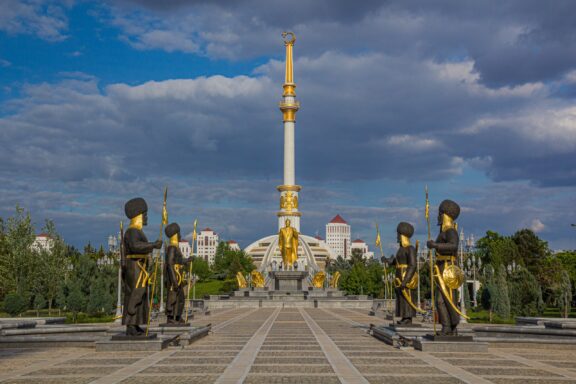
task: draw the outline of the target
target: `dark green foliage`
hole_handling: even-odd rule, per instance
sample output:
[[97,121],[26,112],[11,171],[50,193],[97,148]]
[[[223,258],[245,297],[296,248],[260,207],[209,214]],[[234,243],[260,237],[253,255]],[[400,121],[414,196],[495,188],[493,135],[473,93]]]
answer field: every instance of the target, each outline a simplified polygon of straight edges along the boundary
[[484,266],[490,265],[497,269],[500,266],[507,266],[513,263],[520,264],[523,262],[516,244],[511,237],[504,237],[495,232],[487,231],[486,236],[478,240],[476,244],[478,256],[479,256]]
[[226,279],[228,280],[224,280],[224,282],[221,288],[220,289],[220,293],[227,294],[233,292],[233,291],[238,289],[238,284],[236,279]]
[[560,310],[562,317],[567,318],[571,310],[572,291],[572,287],[570,279],[568,272],[564,270],[562,272],[556,293],[556,299],[557,305]]
[[7,313],[14,317],[19,315],[24,312],[28,309],[29,303],[27,298],[21,294],[14,292],[15,293],[10,293],[5,296],[3,310]]
[[252,259],[243,251],[231,250],[229,246],[224,242],[220,242],[217,248],[213,267],[213,271],[217,274],[225,274],[228,279],[235,279],[237,272],[241,272],[244,274],[250,272],[255,269]]
[[197,276],[198,276],[199,281],[204,281],[208,279],[212,274],[212,273],[207,262],[203,259],[198,257],[193,257],[192,260],[192,273]]
[[547,242],[542,240],[530,229],[523,229],[513,234],[512,239],[517,247],[521,262],[532,274],[537,275],[538,273],[540,263],[544,258],[550,254]]
[[383,268],[381,264],[373,260],[368,261],[365,259],[360,257],[356,257],[349,262],[352,264],[351,268],[344,269],[339,272],[342,274],[340,288],[350,294],[359,294],[370,295],[374,297],[384,297],[384,286],[382,280]]
[[81,284],[77,281],[71,283],[68,287],[68,294],[66,298],[66,306],[68,310],[72,312],[73,320],[75,323],[79,312],[83,311],[86,306],[86,295],[82,291]]
[[505,319],[510,318],[510,300],[509,296],[506,272],[504,266],[500,266],[496,271],[494,283],[493,285],[495,289],[491,294],[492,300],[492,309],[500,318]]
[[541,315],[545,307],[542,299],[542,295],[540,286],[534,275],[524,268],[520,268],[510,275],[509,280],[509,294],[512,314],[519,316],[536,316]]
[[[561,262],[562,266],[567,272],[570,279],[571,284],[572,288],[576,286],[576,251],[565,251],[554,255]],[[572,289],[572,293],[573,295],[572,300],[576,299],[576,290]]]

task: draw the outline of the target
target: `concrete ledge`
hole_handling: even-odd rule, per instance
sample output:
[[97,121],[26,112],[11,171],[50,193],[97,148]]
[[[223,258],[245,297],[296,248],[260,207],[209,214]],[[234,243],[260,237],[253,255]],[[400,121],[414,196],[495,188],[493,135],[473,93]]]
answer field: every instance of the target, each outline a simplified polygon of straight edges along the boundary
[[173,336],[159,336],[158,338],[149,340],[111,340],[111,338],[107,338],[106,340],[96,341],[94,344],[97,352],[124,351],[160,351],[166,348],[169,344],[177,339],[178,335]]
[[2,330],[0,335],[4,336],[29,335],[46,334],[56,334],[79,333],[102,332],[107,332],[109,329],[109,327],[99,326],[64,326],[60,327],[48,327],[36,328],[14,329]]
[[470,352],[481,353],[488,352],[488,343],[475,341],[469,342],[460,342],[438,341],[430,341],[425,339],[417,338],[413,341],[414,349],[424,352]]

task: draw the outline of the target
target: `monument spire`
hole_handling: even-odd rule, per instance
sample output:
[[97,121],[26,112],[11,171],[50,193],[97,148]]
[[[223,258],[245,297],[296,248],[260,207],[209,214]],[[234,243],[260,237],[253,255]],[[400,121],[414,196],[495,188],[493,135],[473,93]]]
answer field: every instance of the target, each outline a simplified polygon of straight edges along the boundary
[[290,219],[293,227],[300,231],[300,218],[301,214],[298,210],[298,193],[301,189],[301,186],[295,184],[295,127],[296,113],[300,107],[299,103],[296,99],[294,78],[293,71],[293,49],[296,39],[293,32],[283,32],[282,34],[286,51],[285,74],[285,81],[283,85],[283,95],[282,100],[279,105],[283,115],[284,137],[284,174],[283,185],[276,187],[280,193],[280,210],[277,215],[279,219],[279,229],[283,227],[286,219]]

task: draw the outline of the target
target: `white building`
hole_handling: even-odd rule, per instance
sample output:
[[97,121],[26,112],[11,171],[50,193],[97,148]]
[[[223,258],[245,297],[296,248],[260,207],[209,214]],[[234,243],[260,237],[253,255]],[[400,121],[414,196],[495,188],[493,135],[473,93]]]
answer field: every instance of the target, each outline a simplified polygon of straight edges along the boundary
[[200,232],[197,238],[197,256],[202,258],[206,261],[211,265],[213,265],[217,247],[219,242],[219,237],[211,228],[206,228]]
[[340,215],[336,215],[326,226],[326,242],[333,251],[336,257],[341,256],[346,259],[349,259],[351,255],[351,230],[350,226]]
[[179,248],[184,258],[188,259],[189,258],[192,256],[192,252],[190,244],[187,240],[182,239],[182,240],[179,241]]
[[228,247],[229,245],[230,250],[236,251],[240,251],[241,249],[239,245],[236,241],[232,240],[228,240],[230,241],[227,241]]
[[374,253],[370,251],[369,250],[368,244],[364,241],[360,239],[357,239],[351,242],[351,254],[356,249],[360,250],[363,257],[367,259],[371,259],[374,257]]
[[31,246],[33,250],[40,252],[41,251],[49,251],[52,249],[53,245],[53,240],[48,234],[42,233],[38,235],[37,234],[34,241]]

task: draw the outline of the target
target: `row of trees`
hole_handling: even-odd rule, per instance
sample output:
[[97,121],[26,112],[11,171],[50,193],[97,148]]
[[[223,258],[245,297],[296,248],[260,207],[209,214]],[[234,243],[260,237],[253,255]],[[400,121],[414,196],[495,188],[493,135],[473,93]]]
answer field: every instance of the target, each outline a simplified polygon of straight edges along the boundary
[[568,251],[553,253],[549,248],[547,242],[543,241],[532,231],[528,229],[523,229],[510,236],[503,236],[495,232],[489,231],[477,243],[476,258],[481,261],[479,271],[483,285],[480,295],[480,302],[484,308],[504,319],[508,318],[513,315],[530,316],[541,315],[547,307],[558,308],[560,316],[568,317],[572,304],[576,298],[573,288],[576,281],[576,252]]
[[72,312],[74,317],[79,312],[87,312],[93,314],[105,314],[114,309],[117,284],[116,276],[117,266],[100,264],[96,261],[106,256],[102,249],[97,250],[89,245],[81,252],[67,245],[58,234],[53,223],[47,220],[42,230],[49,238],[46,246],[35,243],[36,233],[29,213],[17,206],[14,216],[0,221],[0,299],[3,303],[3,309],[11,315],[17,315],[29,309],[39,310],[47,308],[50,315],[54,307]]

